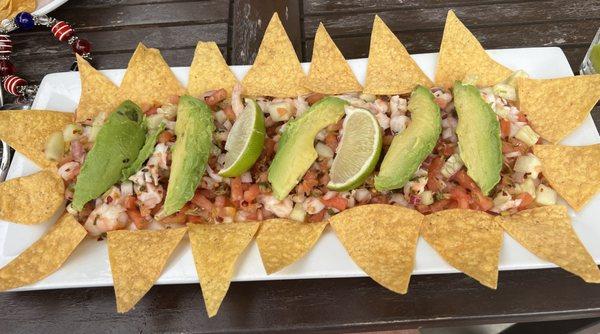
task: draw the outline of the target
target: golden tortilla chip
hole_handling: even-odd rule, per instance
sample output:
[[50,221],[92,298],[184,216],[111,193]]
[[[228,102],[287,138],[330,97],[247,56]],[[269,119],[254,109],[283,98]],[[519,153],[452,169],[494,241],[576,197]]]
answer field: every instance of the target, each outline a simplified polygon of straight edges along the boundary
[[131,58],[119,90],[121,94],[122,100],[129,99],[141,106],[161,105],[167,103],[170,97],[183,95],[186,92],[161,55],[159,50],[151,48],[147,48],[140,43]]
[[73,122],[73,114],[55,111],[35,110],[12,110],[10,111],[0,111],[0,139],[5,141],[12,147],[42,168],[55,167],[57,163],[46,159],[44,151],[46,143],[49,136],[53,133],[58,131],[62,132],[63,128],[68,124]]
[[82,57],[76,54],[81,84],[81,94],[79,103],[75,115],[76,122],[81,122],[87,120],[91,120],[96,116],[102,112],[108,114],[115,110],[121,101],[118,92],[118,87],[111,81],[101,73],[95,69]]
[[30,13],[36,10],[36,0],[6,0],[0,3],[0,20],[10,18],[12,18],[21,12],[26,12]]
[[34,283],[43,279],[58,270],[74,250],[86,236],[87,232],[77,220],[69,214],[64,214],[51,228],[47,233],[4,267],[0,269],[0,291],[11,289]]
[[600,143],[595,145],[575,147],[556,145],[535,145],[533,148],[534,155],[538,157],[542,164],[542,173],[553,189],[557,191],[567,202],[572,207],[578,211],[582,209],[588,201],[596,195],[600,189],[600,151]]
[[295,262],[304,256],[312,248],[319,238],[328,222],[311,223],[307,223],[286,219],[271,219],[262,222],[261,226],[256,239],[264,266],[268,274],[274,273]]
[[229,287],[238,258],[252,240],[259,227],[260,222],[250,222],[246,223],[214,224],[188,224],[190,241],[197,272],[200,282],[207,313],[210,318],[216,315]]
[[464,80],[464,78],[471,75],[477,78],[476,84],[481,87],[493,86],[495,84],[502,81],[512,74],[511,70],[493,60],[486,52],[477,39],[464,25],[456,16],[451,9],[448,13],[446,21],[436,68],[435,83],[446,88],[451,88],[456,80]]
[[149,290],[159,277],[169,258],[187,231],[187,228],[173,228],[175,229],[151,230],[139,230],[135,231],[125,230],[111,231],[107,233],[109,258],[116,298],[117,310],[120,314],[130,310]]
[[46,221],[51,218],[58,209],[63,204],[64,198],[64,184],[62,179],[55,173],[51,171],[45,170],[31,175],[10,180],[0,183],[0,219],[20,224],[38,224]]
[[301,67],[291,42],[277,14],[275,12],[266,30],[254,63],[242,81],[247,96],[295,97],[310,92],[302,86],[305,79],[305,75]]
[[421,232],[425,240],[435,249],[438,254],[452,266],[490,288],[496,289],[497,285],[499,254],[502,246],[503,236],[502,230],[492,217],[484,212],[460,209],[453,209],[434,213],[425,217]]
[[592,257],[581,242],[573,228],[565,206],[555,205],[535,208],[527,210],[508,216],[498,216],[497,218],[501,226],[519,243],[541,259],[551,262],[580,277],[589,283],[600,283],[600,272]]
[[406,293],[414,265],[415,251],[423,216],[417,211],[398,206],[378,204],[372,204],[355,207],[337,214],[330,219],[330,223],[339,239],[355,263],[374,280],[386,288],[401,294]]
[[419,84],[430,88],[433,84],[431,81],[423,72],[416,63],[410,56],[406,49],[394,34],[381,19],[376,14],[371,35],[366,81],[363,93],[379,95],[405,94],[409,93]]
[[519,109],[525,114],[533,129],[543,138],[553,143],[557,143],[581,125],[600,98],[600,74],[550,79],[537,79],[519,78],[517,90],[519,99]]
[[331,38],[322,23],[318,27],[314,42],[310,69],[307,77],[305,81],[305,87],[314,92],[326,94],[339,94],[351,92],[360,92],[362,88],[344,57]]
[[193,96],[197,97],[209,91],[224,88],[230,97],[234,86],[238,81],[231,71],[221,53],[216,43],[212,42],[198,42],[194,55],[190,70],[189,76],[188,93]]

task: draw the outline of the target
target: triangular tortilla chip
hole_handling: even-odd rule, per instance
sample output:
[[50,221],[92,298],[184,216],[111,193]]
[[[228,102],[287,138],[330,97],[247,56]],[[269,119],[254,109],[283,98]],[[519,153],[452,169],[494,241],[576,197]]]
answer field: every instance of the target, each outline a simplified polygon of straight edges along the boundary
[[35,110],[16,110],[12,111],[0,111],[0,139],[5,141],[13,148],[22,154],[42,168],[55,167],[57,163],[46,159],[44,150],[48,138],[52,133],[60,131],[61,132],[66,125],[73,122],[73,114],[55,111]]
[[161,55],[159,50],[151,48],[147,48],[140,43],[131,58],[119,90],[123,100],[129,99],[141,106],[161,105],[167,103],[170,97],[175,95],[180,96],[184,94],[185,90],[173,73]]
[[502,227],[519,243],[541,259],[551,262],[580,277],[589,283],[600,283],[600,272],[592,257],[581,242],[573,228],[565,206],[555,205],[526,210],[509,216],[498,216],[497,218]]
[[398,206],[377,204],[359,206],[342,212],[330,218],[330,223],[339,239],[355,263],[374,280],[386,288],[401,294],[406,293],[414,265],[415,251],[423,216],[417,211]]
[[520,78],[518,84],[519,110],[525,114],[533,129],[543,138],[553,143],[557,143],[581,125],[600,98],[600,74],[550,79],[536,79]]
[[315,38],[310,69],[307,77],[305,81],[305,87],[314,92],[326,94],[339,94],[351,92],[360,92],[362,88],[344,57],[331,38],[321,22],[318,28]]
[[542,173],[554,190],[555,190],[577,211],[581,210],[587,202],[597,194],[600,189],[600,150],[600,144],[587,146],[573,147],[558,145],[535,145],[533,148],[534,155],[540,159],[542,164]]
[[262,222],[261,226],[256,239],[264,266],[268,274],[274,273],[295,262],[301,258],[312,248],[319,238],[328,222],[308,223],[285,219],[271,219]]
[[451,88],[456,80],[464,80],[465,77],[472,75],[477,78],[476,84],[481,87],[491,86],[505,79],[512,74],[511,70],[493,60],[486,52],[477,39],[464,25],[456,16],[452,10],[449,10],[446,21],[436,68],[435,83],[445,88]]
[[294,97],[306,94],[310,92],[302,86],[305,76],[291,42],[276,12],[267,27],[254,63],[242,81],[246,95],[251,96]]
[[0,291],[11,289],[34,283],[43,279],[58,270],[74,250],[85,237],[88,233],[77,220],[69,214],[65,214],[51,228],[46,234],[28,248],[0,270]]
[[64,201],[64,182],[57,174],[51,171],[45,170],[31,175],[10,180],[0,183],[0,219],[20,224],[38,224],[46,221],[52,217]]
[[199,278],[207,313],[210,318],[216,315],[229,287],[238,258],[252,240],[259,227],[259,221],[249,223],[211,224],[188,224],[190,241],[197,272]]
[[75,115],[76,121],[81,122],[87,120],[91,120],[96,116],[102,112],[108,114],[115,110],[121,101],[118,92],[118,87],[111,81],[101,73],[95,69],[82,57],[76,54],[81,84],[81,93],[79,103]]
[[187,228],[176,228],[174,229],[152,230],[139,230],[135,231],[123,230],[111,231],[107,233],[109,258],[116,298],[117,312],[122,313],[129,311],[151,288],[162,272],[169,258],[187,231]]
[[480,211],[453,209],[434,213],[425,217],[421,233],[425,240],[435,249],[438,254],[452,266],[490,288],[496,289],[497,285],[499,254],[502,246],[503,234],[502,230],[490,215]]
[[423,72],[416,63],[410,56],[406,49],[394,34],[381,19],[376,14],[371,35],[366,81],[363,93],[379,95],[405,94],[409,93],[419,84],[430,88],[433,84],[431,81]]
[[234,86],[237,82],[237,79],[231,71],[221,53],[216,43],[212,42],[198,42],[194,55],[189,74],[188,93],[196,97],[200,96],[208,91],[222,88],[226,90],[230,97]]

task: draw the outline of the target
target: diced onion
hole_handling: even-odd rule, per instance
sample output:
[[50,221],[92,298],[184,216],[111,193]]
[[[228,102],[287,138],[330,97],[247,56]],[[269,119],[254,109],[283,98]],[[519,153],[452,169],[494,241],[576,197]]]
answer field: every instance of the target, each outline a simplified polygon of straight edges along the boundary
[[515,87],[512,86],[504,83],[499,83],[495,85],[494,84],[493,90],[495,95],[496,95],[507,100],[514,101],[517,99],[517,95]]
[[432,191],[426,190],[428,191],[424,191],[419,195],[421,199],[421,204],[426,205],[428,205],[433,204],[434,200]]
[[528,125],[524,125],[519,129],[515,135],[515,137],[529,146],[531,146],[535,145],[538,141],[540,136],[529,126]]
[[303,208],[302,204],[298,203],[297,202],[294,206],[294,207],[289,216],[290,219],[302,222],[305,222],[306,212]]
[[367,94],[361,93],[359,96],[359,98],[367,102],[374,102],[376,98],[376,96],[371,94]]
[[449,157],[446,161],[442,167],[441,172],[441,173],[445,178],[449,178],[452,176],[462,168],[464,164],[458,153],[455,153]]
[[368,190],[364,188],[359,188],[361,189],[357,189],[354,194],[354,198],[359,202],[363,202],[367,201],[371,199],[371,192]]
[[534,182],[531,178],[527,178],[522,182],[515,185],[515,189],[516,193],[520,194],[521,193],[526,193],[530,194],[533,198],[536,198],[536,187]]
[[535,201],[539,204],[542,205],[552,205],[556,204],[557,196],[556,192],[552,189],[542,184],[540,184],[537,188]]
[[317,152],[319,157],[326,158],[332,158],[334,155],[334,153],[332,149],[328,146],[321,142],[318,142],[315,148]]
[[45,155],[48,160],[57,161],[63,157],[65,148],[65,143],[62,132],[55,132],[50,135],[46,143],[45,148]]
[[287,101],[282,101],[280,102],[273,102],[268,105],[267,110],[273,120],[276,122],[289,120],[293,113],[293,107],[291,103]]
[[530,153],[530,154],[525,155],[518,157],[516,161],[514,166],[514,170],[518,172],[530,173],[533,178],[537,178],[541,170],[541,161],[537,157]]
[[70,142],[73,140],[78,139],[80,138],[82,133],[83,133],[83,129],[81,125],[77,124],[68,124],[63,130],[63,138],[65,142]]
[[215,118],[219,124],[223,124],[227,119],[227,116],[223,110],[219,110],[214,114]]
[[250,172],[246,172],[242,174],[240,178],[242,183],[252,183],[252,176]]

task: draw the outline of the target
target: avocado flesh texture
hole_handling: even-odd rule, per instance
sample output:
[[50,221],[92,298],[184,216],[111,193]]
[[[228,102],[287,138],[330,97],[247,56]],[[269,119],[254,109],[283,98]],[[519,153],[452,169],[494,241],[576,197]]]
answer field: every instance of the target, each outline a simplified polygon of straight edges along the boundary
[[269,168],[268,179],[271,184],[274,196],[280,200],[284,199],[302,178],[317,158],[318,155],[314,147],[314,141],[316,136],[319,131],[328,126],[336,123],[344,116],[344,107],[349,103],[341,99],[334,97],[326,97],[315,104],[307,111],[298,118],[286,124],[285,129],[278,143],[278,149],[272,162]]
[[453,90],[455,107],[458,117],[457,135],[461,158],[467,169],[467,173],[487,196],[500,180],[500,174],[503,162],[500,133],[500,125],[495,113],[482,97],[480,92],[474,85],[465,85],[456,81]]
[[382,162],[379,173],[375,178],[375,188],[378,190],[390,190],[403,187],[414,175],[422,163],[433,150],[435,147],[441,132],[441,116],[439,107],[434,101],[434,97],[430,90],[422,86],[418,86],[412,93],[408,103],[408,109],[411,113],[411,122],[407,128],[401,133],[395,136]]
[[122,176],[121,181],[126,181],[130,176],[135,174],[139,170],[141,169],[145,161],[148,160],[153,153],[159,136],[164,130],[165,126],[164,122],[159,125],[159,127],[152,131],[147,134],[145,142],[138,155],[131,165],[126,168],[122,170]]
[[212,135],[214,128],[211,110],[206,103],[190,96],[186,95],[181,97],[179,101],[175,131],[177,138],[175,143],[172,147],[172,159],[170,175],[167,191],[163,207],[157,216],[160,219],[177,212],[193,197],[196,189],[205,171],[212,144]]
[[98,133],[93,147],[88,153],[77,179],[74,190],[72,205],[74,209],[81,211],[86,203],[100,196],[121,179],[122,171],[132,164],[145,142],[145,130],[142,124],[142,114],[140,108],[131,101],[124,101],[116,110],[108,116],[107,120]]

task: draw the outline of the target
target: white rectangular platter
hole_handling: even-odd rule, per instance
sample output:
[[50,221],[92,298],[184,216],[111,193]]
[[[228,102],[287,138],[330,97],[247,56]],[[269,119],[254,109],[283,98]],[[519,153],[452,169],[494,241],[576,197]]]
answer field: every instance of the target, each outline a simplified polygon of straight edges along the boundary
[[[241,257],[234,281],[323,278],[356,277],[367,276],[352,261],[329,227],[311,252],[301,260],[278,273],[269,276],[264,271],[256,244],[252,244]],[[105,286],[112,285],[112,281],[105,242],[88,239],[80,245],[61,269],[38,283],[19,289],[26,290]],[[512,69],[523,69],[533,78],[552,78],[573,75],[566,57],[559,48],[525,48],[488,51],[493,58]],[[41,83],[33,108],[57,110],[71,112],[76,108],[81,90],[78,72],[48,74]],[[55,220],[36,226],[24,226],[0,221],[0,266],[5,265],[46,232]],[[570,212],[576,231],[596,261],[600,264],[600,225],[595,220],[600,214],[600,196],[596,196],[580,213]],[[188,240],[184,240],[172,257],[157,284],[173,284],[194,283],[198,281]],[[500,270],[506,270],[542,268],[554,266],[530,254],[506,234],[500,258]],[[418,244],[414,274],[449,273],[458,272],[443,261],[421,238]],[[562,142],[571,145],[579,145],[599,143],[600,137],[591,117],[588,117],[582,126]],[[28,175],[39,169],[20,154],[15,155],[8,176],[12,178]],[[419,54],[412,57],[432,79],[438,54]],[[364,83],[367,62],[366,58],[348,61],[359,80]],[[117,84],[122,80],[125,70],[108,70],[103,73]],[[187,83],[189,68],[178,67],[172,69],[183,85]],[[248,70],[250,66],[231,66],[233,71],[240,80]],[[304,69],[308,70],[308,64],[303,64]]]

